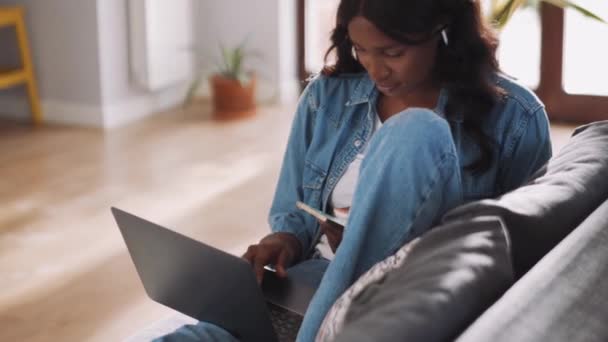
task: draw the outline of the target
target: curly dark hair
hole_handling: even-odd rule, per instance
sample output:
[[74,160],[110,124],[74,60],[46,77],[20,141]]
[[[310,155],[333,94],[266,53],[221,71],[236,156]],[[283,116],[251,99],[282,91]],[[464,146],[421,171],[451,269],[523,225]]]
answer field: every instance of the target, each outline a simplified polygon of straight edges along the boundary
[[[445,27],[449,41],[447,46],[439,39],[433,74],[434,79],[447,90],[448,98],[444,113],[449,117],[460,113],[464,119],[463,124],[465,133],[472,137],[480,147],[481,156],[466,168],[475,172],[482,172],[488,169],[494,157],[493,149],[495,140],[483,132],[482,126],[484,119],[501,99],[505,92],[495,81],[492,76],[500,71],[496,55],[498,40],[492,27],[483,21],[479,0],[342,0],[338,8],[336,26],[331,35],[331,46],[325,57],[326,65],[321,74],[332,77],[345,73],[356,73],[366,71],[353,54],[353,46],[348,36],[348,25],[355,16],[363,16],[374,24],[378,29],[391,38],[404,44],[413,45],[424,43],[438,33],[437,27]],[[336,63],[327,67],[327,60],[333,50],[336,50]],[[404,35],[413,34],[424,37],[418,41],[413,41]]]

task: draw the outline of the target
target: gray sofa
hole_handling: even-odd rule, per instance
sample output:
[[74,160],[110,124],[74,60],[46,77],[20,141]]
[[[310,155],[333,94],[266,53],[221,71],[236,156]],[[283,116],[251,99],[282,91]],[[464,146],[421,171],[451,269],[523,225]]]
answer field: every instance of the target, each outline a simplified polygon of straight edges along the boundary
[[443,219],[443,224],[426,234],[413,249],[401,267],[388,273],[381,281],[369,287],[352,302],[337,341],[524,341],[608,341],[608,120],[578,128],[567,145],[537,174],[532,182],[497,199],[474,202],[452,210]]

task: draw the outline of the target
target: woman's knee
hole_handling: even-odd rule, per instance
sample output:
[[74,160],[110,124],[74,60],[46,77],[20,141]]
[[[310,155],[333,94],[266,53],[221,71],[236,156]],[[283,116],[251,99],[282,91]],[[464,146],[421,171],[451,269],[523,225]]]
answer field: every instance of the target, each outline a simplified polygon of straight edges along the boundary
[[376,139],[376,145],[381,144],[383,149],[394,147],[400,150],[411,148],[419,150],[424,149],[437,149],[448,152],[454,152],[454,142],[450,127],[447,121],[432,110],[420,108],[411,108],[389,118],[378,131],[370,143],[371,149]]

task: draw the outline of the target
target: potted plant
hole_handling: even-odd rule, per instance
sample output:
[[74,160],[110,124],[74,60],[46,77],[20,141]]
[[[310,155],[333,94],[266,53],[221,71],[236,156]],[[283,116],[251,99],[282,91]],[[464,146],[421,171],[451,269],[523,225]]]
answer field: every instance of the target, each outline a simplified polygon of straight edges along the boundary
[[[227,48],[220,45],[221,61],[218,65],[218,69],[209,78],[213,109],[213,118],[220,120],[226,120],[242,118],[251,116],[255,114],[256,104],[255,100],[256,86],[256,75],[252,72],[246,71],[244,65],[246,58],[254,54],[245,49],[245,43],[243,43],[233,48]],[[192,83],[189,89],[186,97],[185,104],[189,104],[194,97],[203,79],[203,75],[201,72]]]

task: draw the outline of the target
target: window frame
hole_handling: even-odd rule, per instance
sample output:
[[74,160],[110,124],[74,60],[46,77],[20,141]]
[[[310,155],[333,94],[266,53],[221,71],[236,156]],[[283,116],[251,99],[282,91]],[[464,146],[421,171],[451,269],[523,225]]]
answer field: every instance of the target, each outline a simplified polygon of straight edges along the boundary
[[543,2],[540,9],[541,19],[541,59],[540,82],[538,87],[535,91],[544,103],[551,119],[568,122],[589,122],[608,119],[608,96],[570,94],[565,91],[563,85],[564,25],[565,16],[564,9],[553,6]]

